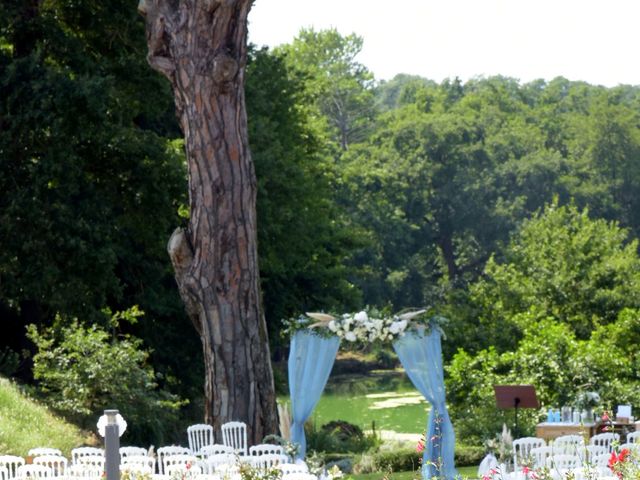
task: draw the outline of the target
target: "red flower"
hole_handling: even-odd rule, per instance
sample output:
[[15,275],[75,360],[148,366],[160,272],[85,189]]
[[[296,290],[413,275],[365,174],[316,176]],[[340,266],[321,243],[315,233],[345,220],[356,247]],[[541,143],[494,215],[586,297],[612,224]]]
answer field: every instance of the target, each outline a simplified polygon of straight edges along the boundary
[[629,449],[625,448],[621,450],[619,455],[618,456],[618,461],[621,462],[621,463],[625,461],[630,454],[631,453]]
[[616,464],[618,463],[618,459],[617,455],[615,451],[613,451],[608,461],[608,467],[613,471],[615,467]]
[[522,473],[524,473],[526,475],[530,473],[531,471],[531,470],[528,466],[524,466],[522,469]]
[[416,446],[416,452],[418,453],[422,453],[424,450],[425,446],[423,442],[419,440]]
[[601,419],[603,422],[607,422],[610,421],[610,418],[607,411],[604,411],[602,415]]

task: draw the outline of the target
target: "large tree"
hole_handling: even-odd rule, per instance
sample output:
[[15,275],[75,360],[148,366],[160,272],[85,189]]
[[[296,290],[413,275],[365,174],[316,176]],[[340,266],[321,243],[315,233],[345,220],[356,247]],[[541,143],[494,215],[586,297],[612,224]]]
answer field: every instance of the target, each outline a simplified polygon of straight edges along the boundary
[[188,164],[190,217],[187,229],[176,229],[169,242],[169,249],[179,289],[188,313],[201,337],[205,363],[205,420],[218,431],[221,424],[230,420],[242,420],[248,424],[250,437],[256,442],[277,430],[274,385],[270,361],[267,331],[260,298],[256,233],[256,178],[248,145],[244,87],[246,56],[247,17],[252,0],[141,0],[139,9],[146,17],[149,64],[168,78],[173,88],[177,113],[184,134]]

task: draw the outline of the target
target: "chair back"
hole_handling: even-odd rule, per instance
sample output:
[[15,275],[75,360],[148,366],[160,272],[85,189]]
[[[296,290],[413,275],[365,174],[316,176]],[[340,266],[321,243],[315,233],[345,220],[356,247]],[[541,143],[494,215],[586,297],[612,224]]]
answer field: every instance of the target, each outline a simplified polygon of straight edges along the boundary
[[42,447],[37,447],[29,450],[27,455],[33,457],[39,456],[46,455],[53,455],[62,456],[62,451],[56,448]]
[[148,467],[153,473],[155,470],[155,464],[156,460],[154,457],[150,457],[146,455],[129,455],[121,458],[121,465],[126,466],[137,466]]
[[249,447],[249,456],[257,456],[269,454],[275,454],[286,455],[285,451],[283,446],[279,445],[267,444],[260,444]]
[[552,446],[545,446],[541,447],[537,447],[530,450],[530,455],[534,462],[534,467],[537,468],[545,467],[547,458],[552,455],[553,451]]
[[204,462],[205,472],[208,474],[223,473],[227,472],[230,468],[236,468],[238,461],[238,459],[235,453],[219,453],[208,456]]
[[580,457],[583,464],[587,464],[593,465],[593,460],[594,456],[601,454],[608,454],[606,447],[597,445],[593,445],[589,444],[580,449],[578,453]]
[[256,468],[262,469],[266,469],[271,468],[283,463],[288,463],[288,458],[286,455],[278,454],[263,454],[265,455],[251,456],[249,457],[252,466]]
[[[596,467],[601,467],[608,468],[608,464],[610,457],[610,453],[606,452],[607,453],[595,454],[591,459],[591,464],[595,466]],[[609,471],[609,475],[611,473],[610,469]]]
[[626,442],[629,443],[640,443],[640,431],[633,431],[635,432],[631,432],[626,435]]
[[613,449],[613,443],[619,441],[620,437],[619,433],[607,432],[605,433],[601,433],[593,436],[590,440],[590,444],[593,445],[603,446],[607,448],[608,453],[611,453]]
[[13,478],[17,476],[17,470],[20,466],[25,465],[25,459],[19,456],[9,455],[2,455],[0,458],[0,467],[4,467],[7,471],[8,478]]
[[200,454],[205,458],[209,457],[213,455],[224,454],[228,454],[235,455],[235,450],[233,447],[222,444],[214,444],[205,446],[200,449]]
[[65,478],[75,480],[95,480],[101,478],[104,470],[95,466],[79,464],[72,464],[68,466],[65,472]]
[[531,437],[522,437],[513,441],[513,448],[514,470],[516,472],[520,471],[522,466],[528,465],[530,468],[533,464],[533,460],[530,452],[532,448],[536,448],[546,446],[545,440],[541,438]]
[[48,467],[41,465],[31,464],[20,465],[17,469],[16,476],[17,479],[25,479],[30,478],[47,479],[53,477],[53,472]]
[[164,474],[164,458],[169,456],[178,455],[190,455],[191,453],[189,448],[178,446],[173,445],[171,446],[167,446],[161,447],[157,449],[158,464],[158,468],[160,475]]
[[163,466],[163,471],[166,475],[170,474],[170,471],[176,471],[176,465],[181,467],[180,471],[185,470],[189,470],[198,463],[197,457],[187,454],[178,454],[174,455],[168,455],[164,456],[162,460]]
[[68,460],[61,455],[40,455],[33,458],[33,464],[38,465],[42,465],[49,468],[52,472],[52,476],[56,477],[60,477],[64,476],[66,470],[68,465]]
[[188,427],[187,429],[189,448],[194,455],[200,453],[200,449],[205,446],[214,444],[213,434],[214,432],[212,426],[207,424],[196,424]]
[[123,446],[119,448],[119,454],[120,452],[121,459],[128,456],[148,456],[148,450],[142,447],[132,446]]
[[283,476],[290,474],[294,474],[298,473],[300,474],[304,473],[308,473],[308,466],[304,463],[299,464],[291,463],[282,463],[278,465],[277,464],[277,468],[282,471]]
[[190,462],[186,463],[182,463],[170,464],[165,466],[166,475],[171,476],[177,473],[181,473],[184,479],[184,474],[189,473],[189,474],[198,475],[202,474],[202,468],[194,462],[195,463]]
[[84,457],[100,457],[104,458],[104,450],[99,448],[91,447],[79,447],[71,450],[71,454],[72,458],[71,459],[73,464],[77,464],[80,463],[80,459]]
[[552,444],[553,452],[554,455],[578,455],[580,451],[585,445],[584,438],[582,435],[563,435],[565,436],[560,436],[555,439]]
[[317,476],[310,473],[292,473],[290,474],[286,474],[282,476],[281,480],[318,480]]
[[239,455],[247,455],[247,437],[246,424],[243,422],[227,422],[221,426],[224,444],[233,447]]
[[89,467],[89,469],[98,469],[104,472],[105,464],[105,457],[96,455],[87,455],[78,457],[77,464]]
[[577,468],[581,464],[580,459],[577,455],[561,454],[554,454],[546,459],[546,464],[552,471],[561,472]]

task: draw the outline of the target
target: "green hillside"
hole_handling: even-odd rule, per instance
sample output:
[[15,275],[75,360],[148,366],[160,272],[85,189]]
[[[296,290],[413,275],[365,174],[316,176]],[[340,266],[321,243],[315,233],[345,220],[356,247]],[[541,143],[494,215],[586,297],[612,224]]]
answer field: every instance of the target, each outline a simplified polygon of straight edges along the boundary
[[45,407],[24,395],[15,384],[4,378],[0,378],[0,454],[12,454],[25,456],[30,448],[37,447],[52,447],[61,449],[65,455],[68,455],[71,449],[86,442],[86,435],[79,429],[53,414]]

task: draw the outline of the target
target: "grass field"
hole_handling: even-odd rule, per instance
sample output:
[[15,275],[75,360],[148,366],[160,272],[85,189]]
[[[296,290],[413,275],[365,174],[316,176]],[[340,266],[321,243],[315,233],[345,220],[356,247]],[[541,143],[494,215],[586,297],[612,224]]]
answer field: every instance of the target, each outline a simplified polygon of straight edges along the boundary
[[15,384],[4,378],[0,378],[0,453],[25,456],[28,450],[35,446],[60,448],[67,456],[71,449],[84,443],[85,438],[80,430],[57,417],[48,410],[23,394]]
[[373,372],[365,376],[352,375],[331,377],[323,394],[311,417],[311,421],[319,427],[333,420],[344,420],[357,425],[364,430],[370,430],[374,421],[376,430],[391,430],[397,432],[419,434],[424,431],[429,410],[429,405],[402,372]]

